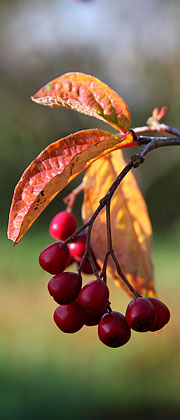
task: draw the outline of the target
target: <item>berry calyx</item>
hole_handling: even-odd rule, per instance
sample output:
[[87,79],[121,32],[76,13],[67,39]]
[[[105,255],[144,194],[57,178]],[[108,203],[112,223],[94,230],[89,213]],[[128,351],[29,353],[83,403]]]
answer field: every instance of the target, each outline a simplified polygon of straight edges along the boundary
[[79,293],[78,298],[78,302],[80,306],[91,313],[98,314],[96,313],[104,312],[107,306],[109,297],[109,290],[106,284],[101,280],[95,280],[90,282],[83,287]]
[[84,324],[84,311],[79,306],[77,302],[78,301],[76,301],[72,303],[67,305],[58,306],[55,311],[54,314],[54,320],[56,324],[60,329],[62,331],[66,333],[74,333],[81,329]]
[[62,211],[55,215],[50,224],[49,228],[49,232],[52,237],[59,240],[63,241],[65,240],[74,233],[77,227],[77,220],[75,216],[71,213],[66,211]]
[[66,272],[58,274],[51,279],[48,284],[48,289],[50,294],[54,299],[57,303],[62,304],[62,305],[72,303],[77,297],[82,285],[82,280],[81,276],[75,273],[71,272]]
[[46,247],[41,253],[39,257],[39,263],[43,269],[51,274],[58,274],[64,271],[70,255],[69,250],[67,246],[62,246],[61,242],[56,242]]
[[151,297],[147,299],[150,301],[154,308],[156,313],[156,320],[153,326],[150,330],[151,331],[156,331],[162,328],[169,322],[170,316],[170,312],[168,308],[164,303],[157,299],[152,297]]
[[140,298],[133,299],[128,305],[126,312],[126,320],[130,328],[131,328],[136,331],[140,332],[144,332],[148,331],[152,328],[155,323],[156,319],[156,313],[154,308],[152,304],[148,299],[139,297]]
[[127,323],[125,318],[121,313],[117,312],[110,312],[112,313],[107,313],[102,316],[99,323],[98,328],[98,335],[100,340],[106,345],[112,348],[116,348],[122,346],[128,342],[131,336],[131,331]]

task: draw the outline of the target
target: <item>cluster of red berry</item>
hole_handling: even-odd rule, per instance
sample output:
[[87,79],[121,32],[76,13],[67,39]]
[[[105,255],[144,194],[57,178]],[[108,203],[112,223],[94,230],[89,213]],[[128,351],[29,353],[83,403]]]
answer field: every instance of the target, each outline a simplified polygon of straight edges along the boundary
[[[81,329],[83,325],[98,325],[98,334],[101,341],[106,345],[113,348],[122,346],[129,341],[131,334],[131,329],[141,332],[152,331],[156,331],[162,328],[170,320],[170,314],[169,310],[165,304],[155,298],[145,298],[141,297],[133,299],[128,305],[125,316],[118,312],[111,311],[109,303],[109,289],[103,280],[99,279],[90,282],[82,287],[82,276],[73,272],[63,272],[74,261],[80,263],[85,250],[86,238],[86,233],[79,234],[74,240],[66,245],[60,241],[64,241],[75,232],[77,225],[77,221],[74,215],[65,211],[57,214],[53,219],[50,225],[50,234],[61,242],[55,242],[44,249],[39,256],[39,262],[42,268],[55,276],[48,282],[48,289],[50,294],[59,305],[54,312],[54,320],[58,327],[64,332],[69,333],[73,333]],[[93,273],[89,260],[85,260],[81,271],[87,274]]]

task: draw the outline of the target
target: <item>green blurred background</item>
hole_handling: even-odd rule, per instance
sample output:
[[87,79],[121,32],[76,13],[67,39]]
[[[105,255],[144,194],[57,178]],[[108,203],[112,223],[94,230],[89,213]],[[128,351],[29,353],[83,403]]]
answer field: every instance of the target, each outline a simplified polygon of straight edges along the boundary
[[[92,118],[66,110],[52,110],[32,103],[30,98],[43,84],[65,72],[78,71],[94,75],[108,84],[122,96],[129,106],[132,114],[132,127],[144,124],[154,106],[170,105],[169,112],[165,119],[167,123],[179,127],[180,87],[180,52],[179,48],[180,30],[180,0],[135,0],[95,0],[90,1],[57,0],[7,1],[0,0],[0,42],[1,124],[0,159],[1,180],[0,266],[0,330],[0,420],[49,419],[137,419],[178,419],[180,414],[180,309],[179,305],[180,293],[179,275],[180,267],[179,251],[180,247],[180,214],[179,210],[180,194],[180,148],[174,148],[156,151],[147,157],[145,164],[135,172],[148,205],[154,232],[154,260],[156,285],[160,298],[168,304],[172,312],[171,323],[159,334],[134,334],[127,345],[118,349],[109,349],[98,341],[96,327],[85,328],[75,335],[67,335],[60,332],[51,320],[55,306],[47,292],[48,274],[42,272],[38,264],[38,255],[51,240],[48,231],[49,222],[56,212],[64,208],[62,198],[81,180],[81,176],[59,195],[15,248],[6,236],[8,213],[14,187],[26,167],[38,154],[50,142],[78,130],[93,127],[108,129],[106,125]],[[111,284],[111,299],[115,310],[124,311],[129,299],[115,285]],[[80,206],[82,198],[76,202],[75,212],[81,224]]]

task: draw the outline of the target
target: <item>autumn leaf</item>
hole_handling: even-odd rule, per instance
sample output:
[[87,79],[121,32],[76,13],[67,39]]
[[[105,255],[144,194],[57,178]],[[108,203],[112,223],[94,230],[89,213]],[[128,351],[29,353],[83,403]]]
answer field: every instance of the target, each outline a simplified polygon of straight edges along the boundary
[[80,73],[67,73],[51,81],[39,90],[31,99],[37,103],[40,104],[49,106],[53,108],[58,107],[65,107],[97,118],[109,124],[119,131],[126,131],[130,126],[130,113],[128,107],[121,97],[108,86],[93,76]]
[[[111,222],[113,246],[114,251],[123,272],[135,289],[137,291],[144,296],[154,294],[152,256],[152,230],[145,202],[138,187],[135,179],[132,173],[128,173],[117,189],[111,200]],[[118,150],[102,158],[91,166],[87,171],[83,180],[84,190],[84,200],[82,208],[82,214],[84,222],[87,222],[96,209],[100,200],[107,192],[112,183],[124,167],[125,163],[121,151]],[[91,245],[98,262],[102,266],[107,248],[106,229],[106,213],[104,208],[100,213],[94,223],[91,238]],[[127,287],[117,273],[115,267],[114,262],[109,257],[108,268],[108,274],[115,282],[119,286],[129,293]]]
[[37,218],[58,193],[73,179],[88,166],[97,159],[113,150],[123,147],[131,147],[136,145],[131,132],[121,135],[114,135],[106,131],[95,129],[76,132],[49,145],[29,166],[23,174],[15,189],[9,217],[8,233],[8,237],[17,243],[23,236]]

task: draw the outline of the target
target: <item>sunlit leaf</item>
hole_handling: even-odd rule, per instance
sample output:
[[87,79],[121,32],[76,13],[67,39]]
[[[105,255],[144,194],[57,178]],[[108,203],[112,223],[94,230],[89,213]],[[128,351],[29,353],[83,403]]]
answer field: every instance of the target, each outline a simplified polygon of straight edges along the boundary
[[[129,173],[121,183],[113,196],[111,200],[111,221],[113,244],[113,248],[120,264],[122,270],[136,290],[143,295],[154,295],[152,256],[152,230],[145,202],[138,187],[135,179],[132,173]],[[96,209],[100,200],[107,192],[112,183],[124,167],[125,163],[121,151],[118,150],[102,158],[91,166],[87,171],[83,181],[84,187],[84,201],[82,209],[82,213],[84,222],[88,221],[91,216]],[[106,228],[106,214],[104,208],[98,216],[93,226],[91,241],[91,246],[96,257],[101,266],[107,249]],[[108,267],[108,275],[128,293],[127,287],[117,273],[113,262],[110,256]]]
[[127,130],[130,126],[130,113],[128,107],[121,97],[108,86],[93,76],[80,73],[67,73],[53,80],[40,89],[32,98],[32,100],[40,104],[49,106],[53,108],[56,107],[63,107],[78,111],[87,115],[95,117],[109,124],[119,131]]
[[137,145],[133,139],[133,135],[129,132],[124,135],[114,135],[108,132],[96,129],[92,129],[75,133],[59,140],[49,145],[30,165],[23,174],[15,189],[9,218],[8,237],[17,243],[21,239],[32,224],[57,194],[73,179],[88,166],[97,159],[102,156],[117,148],[126,147],[131,147]]

